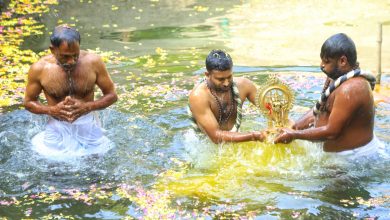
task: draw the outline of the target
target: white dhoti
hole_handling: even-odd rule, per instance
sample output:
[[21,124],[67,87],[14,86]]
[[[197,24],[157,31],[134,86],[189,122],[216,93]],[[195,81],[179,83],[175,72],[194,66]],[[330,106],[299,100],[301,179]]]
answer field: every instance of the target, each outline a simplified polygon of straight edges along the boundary
[[32,138],[32,148],[39,153],[51,157],[56,156],[67,157],[80,156],[90,154],[100,154],[105,152],[112,148],[112,144],[106,136],[104,136],[104,131],[101,127],[96,117],[93,113],[90,113],[82,116],[72,123],[64,121],[60,121],[53,118],[49,120],[44,130]]
[[338,155],[350,161],[365,160],[365,159],[370,160],[380,159],[388,159],[389,157],[388,153],[386,151],[385,144],[382,142],[374,135],[373,139],[370,142],[363,146],[350,150],[348,150],[336,153]]

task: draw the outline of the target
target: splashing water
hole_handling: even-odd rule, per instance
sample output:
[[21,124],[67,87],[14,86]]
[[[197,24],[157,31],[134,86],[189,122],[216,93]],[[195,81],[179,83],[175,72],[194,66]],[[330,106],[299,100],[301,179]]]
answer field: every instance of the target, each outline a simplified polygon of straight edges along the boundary
[[[186,162],[177,161],[179,169],[167,171],[161,175],[155,186],[158,191],[165,192],[171,192],[173,197],[182,198],[189,204],[204,202],[210,205],[220,212],[239,212],[262,208],[282,209],[286,208],[307,209],[310,214],[320,213],[322,207],[330,201],[339,201],[334,198],[343,198],[347,196],[367,197],[367,192],[360,182],[367,176],[384,175],[383,171],[377,171],[384,167],[388,167],[388,162],[362,161],[357,164],[335,154],[323,152],[321,145],[310,142],[297,140],[287,145],[253,142],[215,145],[208,142],[205,136],[196,134],[191,130],[183,133],[183,145],[186,151]],[[243,206],[235,211],[222,208],[223,204],[240,204]]]

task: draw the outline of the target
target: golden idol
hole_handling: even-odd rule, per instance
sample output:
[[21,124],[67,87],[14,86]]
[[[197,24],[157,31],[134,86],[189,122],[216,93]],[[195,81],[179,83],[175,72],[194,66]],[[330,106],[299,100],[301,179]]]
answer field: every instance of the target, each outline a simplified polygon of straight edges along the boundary
[[289,123],[288,114],[293,106],[294,100],[294,95],[292,89],[286,84],[277,78],[275,74],[271,74],[268,78],[264,85],[259,88],[257,96],[257,105],[264,116],[267,120],[268,124],[268,129],[271,131],[276,129],[274,128],[288,127]]

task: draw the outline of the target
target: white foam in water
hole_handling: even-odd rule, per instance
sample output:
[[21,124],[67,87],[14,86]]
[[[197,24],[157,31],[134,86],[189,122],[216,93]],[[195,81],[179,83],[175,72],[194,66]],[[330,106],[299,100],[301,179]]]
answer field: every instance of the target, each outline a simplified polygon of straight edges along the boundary
[[184,132],[184,145],[186,152],[186,160],[192,162],[195,167],[200,168],[207,168],[212,162],[215,157],[215,153],[217,153],[216,145],[211,142],[206,135],[200,133],[196,133],[192,128]]

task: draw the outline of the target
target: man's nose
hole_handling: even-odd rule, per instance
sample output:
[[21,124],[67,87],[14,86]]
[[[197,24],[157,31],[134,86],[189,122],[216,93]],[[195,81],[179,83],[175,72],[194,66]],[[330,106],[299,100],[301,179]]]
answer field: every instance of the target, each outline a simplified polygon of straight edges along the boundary
[[224,85],[225,87],[229,86],[230,83],[229,80],[225,80],[223,83],[223,87]]
[[72,65],[76,63],[77,62],[77,58],[73,57],[68,57],[70,58],[67,58],[66,62],[68,65]]

